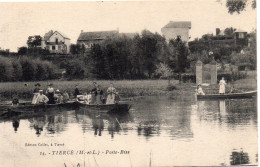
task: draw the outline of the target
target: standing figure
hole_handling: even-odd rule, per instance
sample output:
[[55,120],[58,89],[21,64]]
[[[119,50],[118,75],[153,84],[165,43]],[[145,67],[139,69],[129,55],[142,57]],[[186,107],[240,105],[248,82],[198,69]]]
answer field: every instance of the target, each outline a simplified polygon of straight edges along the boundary
[[47,89],[46,92],[47,96],[49,100],[48,104],[55,104],[54,93],[54,87],[53,89],[52,84],[49,84]]
[[96,93],[97,91],[96,98],[96,104],[101,105],[99,104],[103,104],[103,100],[102,102],[103,98],[103,92],[99,84],[97,87]]
[[226,83],[224,79],[224,78],[223,76],[221,81],[220,79],[219,86],[219,94],[225,94],[225,87]]
[[96,102],[97,88],[97,83],[95,82],[93,82],[93,86],[94,86],[90,93],[91,93],[91,99],[90,104],[95,104]]
[[35,88],[33,92],[34,95],[32,100],[32,104],[36,104],[37,98],[39,94],[40,86],[42,86],[38,83],[36,83],[35,86]]
[[43,90],[39,90],[39,94],[37,98],[36,104],[45,104],[49,101],[48,97],[43,94]]
[[113,83],[110,83],[110,87],[107,89],[107,93],[108,95],[106,100],[106,104],[115,104],[115,97],[117,93],[115,87],[114,89]]
[[69,102],[69,95],[66,90],[65,90],[63,94],[63,101],[65,104],[68,100]]
[[74,91],[74,98],[77,98],[77,95],[80,95],[80,92],[78,88],[78,85],[76,85],[76,87]]

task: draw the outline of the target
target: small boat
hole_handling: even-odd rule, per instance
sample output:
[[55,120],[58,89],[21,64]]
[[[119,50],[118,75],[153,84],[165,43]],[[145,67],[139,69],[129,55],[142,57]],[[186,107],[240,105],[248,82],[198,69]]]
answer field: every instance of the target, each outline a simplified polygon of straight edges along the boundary
[[244,98],[250,98],[257,95],[257,91],[247,91],[249,92],[237,93],[221,94],[209,94],[201,95],[197,95],[197,99],[229,99]]
[[19,113],[35,111],[47,111],[51,109],[69,108],[74,109],[77,107],[77,103],[76,105],[75,101],[69,101],[65,103],[49,104],[31,104],[31,102],[27,102],[19,103],[19,105],[4,104],[0,105],[0,115],[2,115],[8,112],[9,113]]
[[107,104],[99,104],[101,105],[93,104],[87,104],[83,101],[79,101],[75,102],[77,103],[80,109],[89,110],[87,111],[96,112],[106,113],[111,112],[128,112],[131,107],[131,105],[126,103]]

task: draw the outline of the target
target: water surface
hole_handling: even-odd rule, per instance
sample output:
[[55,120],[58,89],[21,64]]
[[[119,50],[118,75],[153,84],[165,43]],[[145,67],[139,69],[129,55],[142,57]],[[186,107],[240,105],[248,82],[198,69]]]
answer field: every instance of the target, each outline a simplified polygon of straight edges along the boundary
[[[128,114],[100,114],[91,112],[84,110],[73,110],[51,111],[35,115],[25,115],[17,117],[13,117],[0,122],[1,158],[1,163],[3,166],[16,167],[27,166],[25,167],[45,166],[52,167],[77,166],[78,162],[81,166],[98,166],[111,167],[122,166],[126,167],[137,166],[222,166],[248,164],[257,165],[257,122],[256,99],[245,99],[214,101],[196,101],[194,97],[180,97],[176,98],[164,97],[145,97],[132,102],[132,107]],[[81,154],[84,150],[85,154]]]

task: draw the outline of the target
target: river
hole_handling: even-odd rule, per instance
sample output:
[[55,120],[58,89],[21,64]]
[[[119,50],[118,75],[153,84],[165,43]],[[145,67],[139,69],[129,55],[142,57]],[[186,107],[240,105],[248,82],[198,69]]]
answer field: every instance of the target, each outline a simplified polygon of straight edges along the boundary
[[121,167],[154,166],[225,166],[246,164],[257,165],[258,150],[257,129],[257,114],[256,99],[244,99],[213,101],[198,101],[193,97],[144,97],[131,102],[132,106],[128,114],[118,114],[114,115],[93,113],[86,110],[52,111],[37,115],[32,116],[28,115],[23,117],[15,117],[0,121],[0,134],[1,166],[16,167],[25,167],[46,166],[50,167],[79,166]]

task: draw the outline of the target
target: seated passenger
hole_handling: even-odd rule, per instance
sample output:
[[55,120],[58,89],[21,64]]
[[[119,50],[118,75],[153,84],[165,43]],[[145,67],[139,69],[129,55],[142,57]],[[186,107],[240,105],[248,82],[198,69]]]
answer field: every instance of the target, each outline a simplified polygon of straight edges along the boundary
[[19,105],[19,99],[17,95],[14,95],[12,99],[12,106],[15,105]]
[[63,101],[63,97],[60,91],[59,90],[58,88],[55,93],[56,104],[57,103],[62,103]]
[[63,102],[66,103],[69,99],[69,93],[68,95],[67,91],[63,91],[65,92],[61,95],[63,95]]
[[205,93],[204,93],[201,85],[200,84],[197,86],[197,90],[195,91],[197,91],[197,95],[205,95]]
[[96,95],[96,104],[101,105],[99,104],[103,104],[103,92],[100,85],[97,86]]

